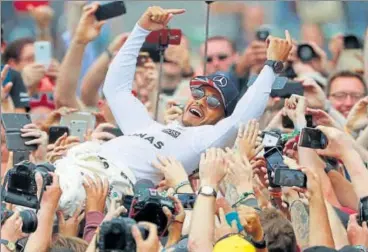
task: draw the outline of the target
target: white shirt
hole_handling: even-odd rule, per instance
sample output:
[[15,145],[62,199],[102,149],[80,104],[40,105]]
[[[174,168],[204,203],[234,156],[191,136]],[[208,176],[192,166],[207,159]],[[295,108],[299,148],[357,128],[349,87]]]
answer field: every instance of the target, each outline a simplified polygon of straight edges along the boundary
[[239,125],[253,119],[258,119],[263,113],[268,100],[272,85],[276,77],[273,71],[269,66],[265,66],[257,79],[238,103],[232,115],[220,121],[214,125],[207,125],[195,127],[184,127],[175,122],[168,125],[163,125],[153,120],[142,103],[131,94],[136,67],[137,58],[141,47],[146,37],[150,32],[142,28],[137,23],[129,37],[110,65],[104,84],[103,91],[118,125],[125,135],[114,139],[103,144],[99,155],[114,163],[118,167],[130,167],[137,179],[149,179],[157,184],[162,178],[161,172],[151,166],[151,162],[156,159],[158,155],[174,157],[181,162],[189,174],[197,168],[200,160],[200,154],[210,147],[225,147],[230,146],[234,143]]

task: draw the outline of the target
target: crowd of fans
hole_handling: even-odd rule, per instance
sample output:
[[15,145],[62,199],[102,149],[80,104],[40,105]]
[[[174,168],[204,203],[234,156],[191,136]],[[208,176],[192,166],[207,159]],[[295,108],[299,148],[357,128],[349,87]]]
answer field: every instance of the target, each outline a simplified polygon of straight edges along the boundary
[[[131,32],[118,35],[81,76],[84,57],[89,45],[99,36],[106,21],[98,21],[95,16],[99,3],[75,5],[82,14],[72,33],[70,44],[61,62],[54,59],[47,67],[35,59],[35,41],[54,41],[49,31],[54,11],[47,5],[29,8],[29,14],[37,24],[38,38],[22,38],[11,42],[1,41],[2,70],[1,75],[1,113],[29,113],[32,123],[23,126],[20,130],[26,146],[37,145],[21,160],[18,151],[10,148],[4,120],[1,128],[1,176],[2,180],[1,235],[1,251],[41,252],[46,251],[256,251],[260,252],[301,251],[368,251],[368,168],[368,95],[367,90],[368,32],[357,37],[343,34],[331,38],[328,52],[316,41],[295,41],[292,34],[285,30],[285,38],[272,36],[272,32],[261,28],[246,48],[239,51],[234,42],[225,36],[209,36],[206,53],[204,43],[200,49],[201,64],[193,65],[190,43],[184,33],[180,45],[169,45],[164,54],[162,82],[159,86],[159,54],[145,39],[149,33],[165,28],[178,15],[190,15],[183,9],[147,8]],[[282,168],[301,172],[306,180],[303,186],[279,186],[274,183],[279,173],[267,155],[271,149],[282,155]],[[51,129],[62,125],[66,117],[82,112],[93,119],[94,125],[75,135],[72,129],[52,140]],[[326,145],[320,148],[302,147],[299,141],[306,127],[317,129],[326,140]],[[286,85],[302,86],[303,93],[294,92],[287,97],[271,95],[271,88],[281,76],[288,78]],[[35,207],[30,207],[31,189],[10,190],[23,184],[35,184]],[[36,171],[16,183],[14,179],[20,168]],[[268,136],[276,137],[277,142],[269,146],[266,140]],[[10,199],[13,194],[26,198],[25,202]],[[283,61],[283,72],[276,65]],[[77,90],[82,75],[80,94]]]

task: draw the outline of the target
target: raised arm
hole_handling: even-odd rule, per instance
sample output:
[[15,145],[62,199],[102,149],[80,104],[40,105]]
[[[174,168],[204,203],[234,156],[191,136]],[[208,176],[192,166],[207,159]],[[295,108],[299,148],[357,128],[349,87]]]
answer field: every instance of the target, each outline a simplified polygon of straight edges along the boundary
[[80,74],[84,51],[88,43],[94,40],[98,36],[105,21],[97,21],[94,14],[99,6],[96,2],[83,8],[83,13],[70,46],[65,56],[60,68],[60,72],[55,89],[55,98],[57,107],[68,106],[66,107],[78,108],[79,106],[76,94],[77,87]]
[[122,131],[128,134],[133,132],[143,126],[145,127],[155,122],[148,113],[144,105],[136,98],[131,93],[136,67],[137,58],[141,47],[144,42],[147,35],[152,31],[163,29],[171,19],[174,14],[179,14],[184,12],[184,10],[165,10],[159,7],[149,7],[139,20],[122,48],[115,57],[110,66],[104,84],[103,91],[109,104],[116,121]]
[[[258,119],[263,113],[268,101],[272,86],[275,80],[276,75],[270,66],[264,66],[257,79],[253,85],[249,88],[245,94],[240,100],[231,116],[222,120],[213,126],[206,126],[201,128],[199,136],[202,136],[197,138],[202,148],[215,147],[223,147],[227,142],[236,137],[237,131],[240,123],[246,123],[252,119]],[[286,39],[283,39],[271,37],[268,40],[267,59],[275,61],[285,61],[287,58],[292,47],[291,38],[287,30],[286,33]]]

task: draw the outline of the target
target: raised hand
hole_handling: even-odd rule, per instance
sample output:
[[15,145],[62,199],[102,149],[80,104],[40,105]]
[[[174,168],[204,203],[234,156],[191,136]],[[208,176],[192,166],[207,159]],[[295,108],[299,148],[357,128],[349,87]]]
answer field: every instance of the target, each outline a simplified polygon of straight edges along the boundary
[[214,240],[217,241],[223,237],[230,234],[234,234],[238,233],[238,230],[236,220],[232,221],[231,226],[228,223],[226,219],[225,213],[223,208],[220,208],[219,211],[219,218],[215,217],[216,218],[215,225],[216,226],[215,231],[215,236]]
[[238,135],[236,141],[238,147],[241,154],[241,155],[246,156],[248,160],[252,160],[263,148],[264,147],[261,142],[262,141],[260,137],[258,136],[259,132],[259,124],[256,120],[252,120],[248,122],[246,126],[242,125],[241,126],[238,131]]
[[160,187],[169,188],[174,188],[182,182],[184,181],[188,181],[188,175],[185,170],[182,164],[174,158],[172,157],[166,157],[158,156],[158,161],[160,162],[153,161],[152,164],[153,167],[160,170],[163,174],[164,175],[164,179],[159,185]]
[[40,28],[45,28],[49,27],[52,20],[54,16],[54,11],[51,7],[47,5],[43,5],[35,7],[32,5],[28,5],[27,8],[28,11],[31,16],[35,21]]
[[263,230],[259,216],[254,208],[242,205],[240,205],[237,209],[237,210],[241,224],[244,228],[246,230],[247,234],[250,234],[255,241],[262,241],[264,235]]
[[97,126],[97,128],[92,132],[91,136],[91,140],[102,141],[108,141],[113,139],[117,137],[116,136],[108,132],[104,132],[104,130],[109,128],[111,129],[116,128],[116,126],[112,124],[108,123],[102,123]]
[[85,213],[83,212],[82,214],[82,209],[80,206],[74,213],[71,217],[66,220],[64,215],[62,211],[58,211],[57,213],[58,219],[59,229],[59,233],[65,236],[69,236],[73,237],[78,235],[79,227],[79,226],[81,222],[84,218],[85,217]]
[[295,79],[295,81],[300,81],[302,84],[304,88],[304,96],[306,100],[306,103],[308,107],[316,109],[324,109],[327,98],[322,88],[318,85],[316,81],[310,78],[297,78],[299,79]]
[[268,60],[281,61],[286,61],[288,57],[293,45],[291,37],[288,31],[286,29],[285,34],[286,39],[276,38],[278,37],[269,36],[266,42],[267,42],[268,47],[267,52],[267,58]]
[[138,22],[139,26],[146,30],[153,31],[154,31],[166,28],[167,25],[174,15],[176,15],[184,13],[186,11],[183,9],[164,9],[160,7],[156,6],[152,6],[154,7],[149,7],[146,11],[141,17]]
[[314,125],[320,125],[329,127],[333,127],[339,129],[341,129],[341,127],[328,113],[323,110],[320,109],[316,109],[306,108],[306,114],[312,115]]
[[286,114],[293,122],[295,128],[300,129],[306,126],[305,112],[306,108],[306,102],[304,97],[296,95],[292,95],[291,97],[286,99],[285,102],[285,106],[284,104]]
[[224,151],[221,149],[211,148],[206,151],[206,153],[202,153],[201,156],[199,174],[202,185],[211,186],[214,188],[218,188],[219,183],[220,183],[227,173],[227,168]]
[[349,220],[348,224],[347,231],[348,238],[350,245],[354,246],[361,245],[368,247],[368,231],[367,222],[364,221],[361,226],[358,224],[357,219],[357,214],[353,214],[349,216]]
[[147,229],[149,234],[146,240],[144,240],[141,233],[136,225],[132,227],[132,234],[135,240],[137,247],[136,251],[139,252],[155,252],[159,251],[160,243],[159,244],[159,239],[157,233],[157,226],[154,224],[147,222],[139,222],[138,225],[143,227]]
[[95,14],[100,4],[96,3],[91,4],[84,7],[83,8],[82,16],[76,29],[74,40],[78,43],[86,45],[87,44],[97,38],[101,31],[102,26],[107,22],[105,21],[97,21]]
[[350,111],[348,115],[347,120],[346,126],[349,130],[354,131],[356,131],[365,128],[368,124],[368,95],[357,102]]
[[108,194],[109,186],[108,180],[105,178],[103,182],[100,177],[96,175],[93,179],[87,175],[85,175],[85,181],[83,182],[83,186],[86,192],[86,204],[85,209],[87,213],[93,211],[97,211],[103,213],[105,208],[106,200]]

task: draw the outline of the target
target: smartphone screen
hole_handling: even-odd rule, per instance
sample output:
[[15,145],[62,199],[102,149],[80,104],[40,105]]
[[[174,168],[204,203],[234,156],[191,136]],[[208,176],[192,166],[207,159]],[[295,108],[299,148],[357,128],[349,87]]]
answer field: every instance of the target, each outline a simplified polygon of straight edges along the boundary
[[300,134],[299,143],[298,145],[302,147],[310,148],[315,149],[324,149],[326,148],[328,144],[328,140],[327,138],[320,130],[312,128],[303,128]]
[[288,167],[284,164],[282,155],[281,153],[276,146],[275,148],[274,148],[270,149],[264,154],[264,158],[265,158],[267,163],[267,167],[266,168],[271,171],[273,171],[276,169],[286,167]]
[[51,63],[52,59],[52,52],[51,43],[48,41],[37,41],[34,43],[35,57],[35,62],[42,65],[47,69],[48,69]]
[[100,5],[96,12],[95,13],[96,18],[98,21],[110,19],[124,14],[126,13],[126,9],[125,5],[123,1],[113,1],[111,2],[106,4]]
[[277,146],[278,140],[279,142],[280,137],[279,135],[271,132],[264,132],[264,135],[262,143],[265,147],[273,147]]
[[296,82],[288,81],[282,89],[272,89],[270,96],[273,97],[287,98],[292,97],[290,96],[294,94],[298,95],[303,96],[304,92],[304,88],[301,82]]
[[195,201],[197,197],[197,195],[193,193],[177,193],[179,194],[175,194],[175,198],[176,196],[180,201],[185,209],[190,210],[194,208]]
[[305,188],[306,187],[307,179],[306,175],[302,172],[298,170],[286,169],[277,169],[275,172],[274,182],[276,185],[288,187],[296,186],[297,187],[301,187]]

